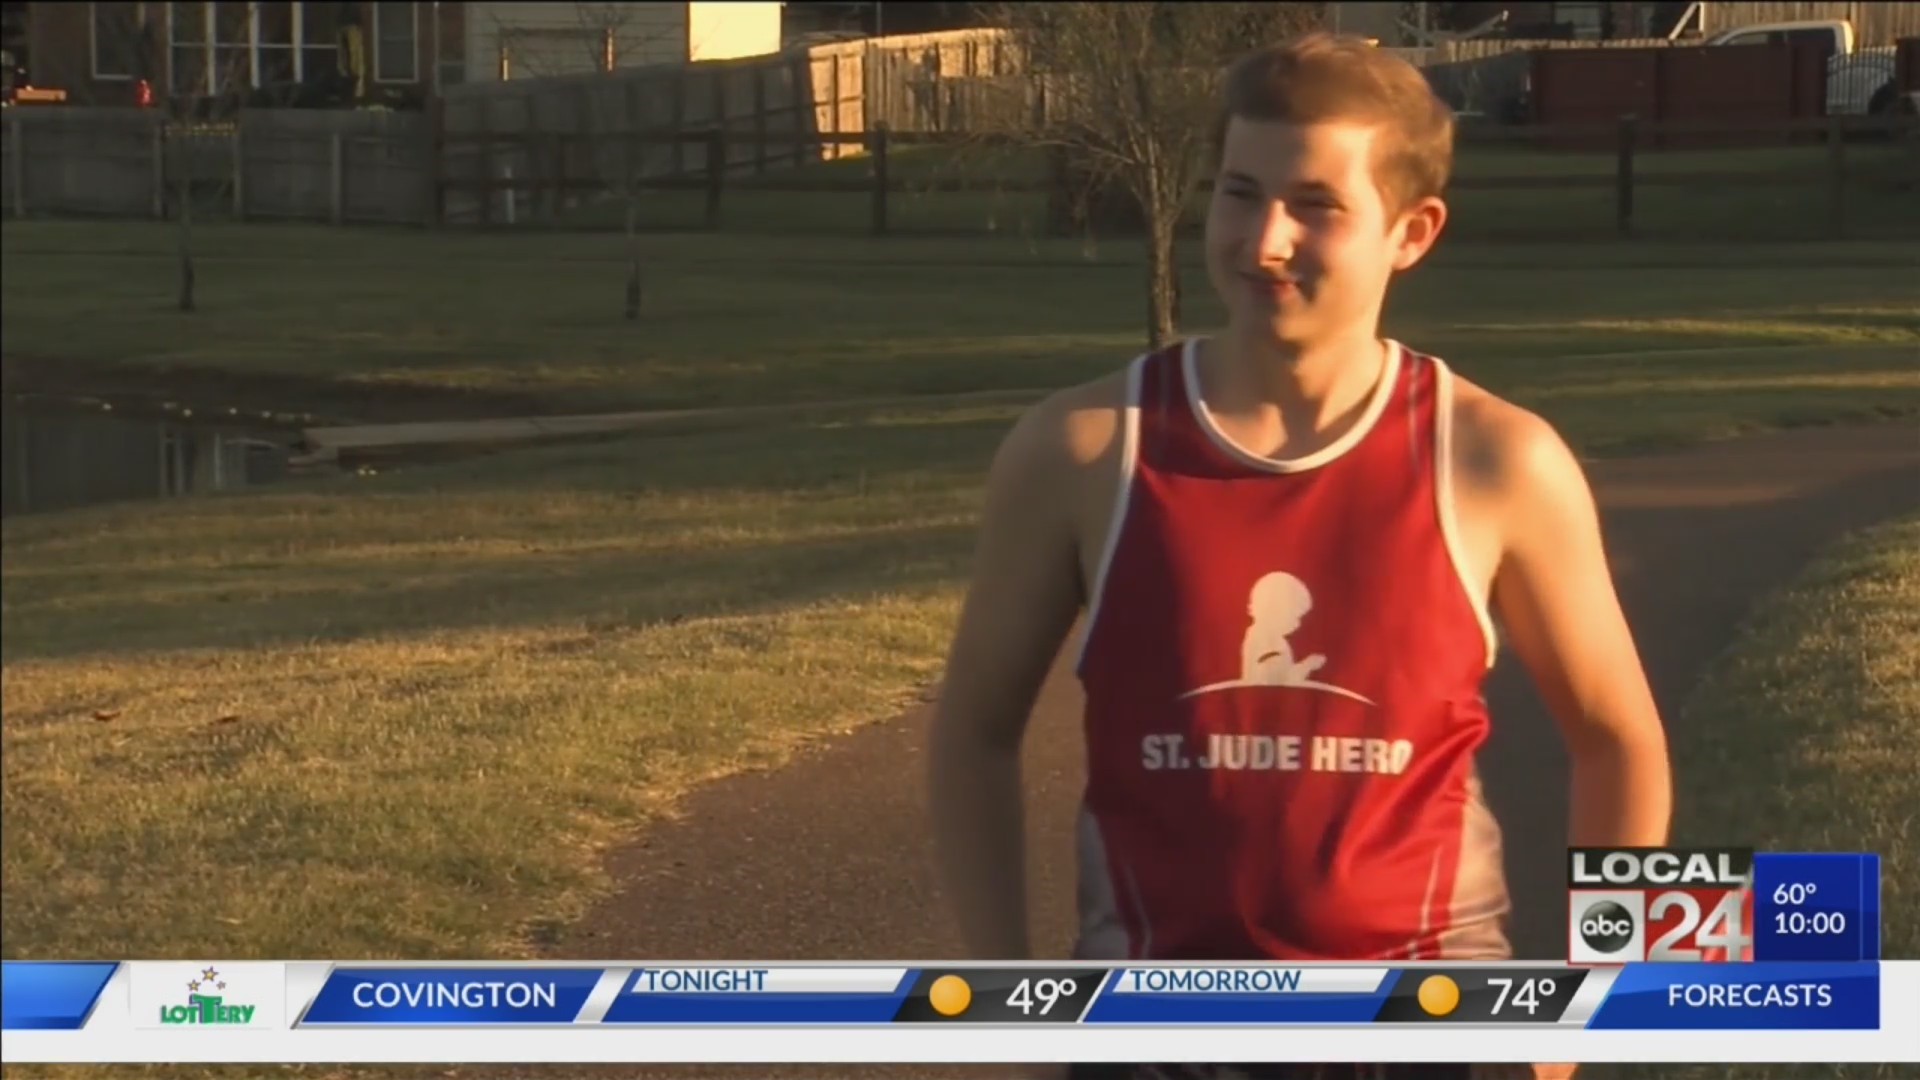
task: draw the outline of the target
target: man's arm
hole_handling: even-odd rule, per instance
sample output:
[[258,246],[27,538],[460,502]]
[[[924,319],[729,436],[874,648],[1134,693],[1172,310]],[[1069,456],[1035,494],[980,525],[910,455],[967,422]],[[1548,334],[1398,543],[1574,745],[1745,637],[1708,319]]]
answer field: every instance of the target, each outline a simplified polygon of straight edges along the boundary
[[990,468],[973,578],[950,651],[931,732],[930,792],[935,841],[945,886],[957,912],[969,954],[980,959],[1019,959],[1029,955],[1020,749],[1029,713],[1082,603],[1062,407],[1054,400],[1028,413],[1007,437]]
[[1607,565],[1595,501],[1577,458],[1544,421],[1515,409],[1498,423],[1507,493],[1502,557],[1494,582],[1493,599],[1515,653],[1526,666],[1564,733],[1572,765],[1570,844],[1577,846],[1657,846],[1667,842],[1671,812],[1671,778],[1665,733]]

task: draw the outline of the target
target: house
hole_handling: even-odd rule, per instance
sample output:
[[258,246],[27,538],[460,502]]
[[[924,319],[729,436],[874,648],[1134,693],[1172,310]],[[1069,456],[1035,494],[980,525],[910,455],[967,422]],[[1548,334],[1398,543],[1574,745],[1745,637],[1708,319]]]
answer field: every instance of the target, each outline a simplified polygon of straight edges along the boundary
[[220,92],[281,91],[345,84],[349,100],[415,101],[434,91],[444,77],[463,74],[464,4],[420,2],[277,2],[237,3],[184,0],[177,2],[47,2],[18,5],[25,9],[21,65],[32,86],[62,89],[71,104],[138,105],[166,92],[195,98]]
[[1437,29],[1463,30],[1491,17],[1504,15],[1500,36],[1525,39],[1564,38],[1599,40],[1678,37],[1692,39],[1743,26],[1792,21],[1842,19],[1852,22],[1862,46],[1889,46],[1902,37],[1920,34],[1920,4],[1843,0],[1831,2],[1695,2],[1688,0],[1608,0],[1604,2],[1490,2],[1433,3],[1426,6]]
[[479,81],[573,74],[642,65],[742,58],[778,52],[782,46],[783,3],[730,0],[723,2],[638,2],[610,3],[522,2],[474,2],[465,4],[465,79]]
[[1665,36],[1689,6],[1683,2],[1637,2],[1630,0],[1571,2],[1469,2],[1431,5],[1446,30],[1464,30],[1496,16],[1504,16],[1499,36],[1524,39],[1575,39],[1608,40]]
[[1365,2],[1328,3],[1325,21],[1328,28],[1337,32],[1371,38],[1387,48],[1413,44],[1400,24],[1406,13],[1402,4]]

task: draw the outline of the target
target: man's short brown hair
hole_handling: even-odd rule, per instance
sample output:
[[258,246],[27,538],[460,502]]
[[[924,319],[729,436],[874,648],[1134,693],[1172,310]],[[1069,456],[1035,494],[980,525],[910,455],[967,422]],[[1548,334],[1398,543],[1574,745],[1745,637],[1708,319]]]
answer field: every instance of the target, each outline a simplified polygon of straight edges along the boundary
[[1223,107],[1214,135],[1216,156],[1223,145],[1228,123],[1234,118],[1302,124],[1347,120],[1377,126],[1381,132],[1373,174],[1391,213],[1396,213],[1420,199],[1444,192],[1452,166],[1454,121],[1451,109],[1437,97],[1423,74],[1409,62],[1361,37],[1315,32],[1252,53],[1235,62],[1226,74]]

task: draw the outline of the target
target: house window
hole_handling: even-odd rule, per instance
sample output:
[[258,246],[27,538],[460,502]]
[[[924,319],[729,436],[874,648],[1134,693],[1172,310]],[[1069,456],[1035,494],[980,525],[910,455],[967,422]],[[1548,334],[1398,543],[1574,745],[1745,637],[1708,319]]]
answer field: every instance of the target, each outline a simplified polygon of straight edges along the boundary
[[464,81],[465,69],[464,13],[454,5],[435,4],[438,33],[435,38],[436,60],[439,85],[444,86],[457,85]]
[[344,5],[321,1],[294,4],[298,10],[294,25],[298,28],[299,79],[304,83],[330,79],[342,70],[339,58],[339,38],[343,25]]
[[173,93],[185,96],[204,96],[255,84],[251,12],[245,2],[171,3],[168,22],[171,47],[170,84]]
[[374,50],[375,80],[381,82],[413,82],[418,80],[417,61],[417,5],[413,3],[380,2],[373,4],[375,17]]
[[92,77],[97,80],[125,80],[134,77],[138,61],[139,39],[139,4],[131,2],[89,3],[89,27]]
[[1605,36],[1605,4],[1598,2],[1557,2],[1550,5],[1552,23],[1569,28],[1572,37],[1582,39],[1600,38]]
[[212,67],[209,73],[208,85],[222,92],[236,88],[258,85],[252,36],[253,29],[251,3],[223,1],[211,4],[213,27]]
[[298,82],[298,53],[295,34],[295,4],[283,2],[261,2],[256,5],[254,23],[255,66],[258,73],[256,84],[263,87],[284,86]]
[[175,95],[196,95],[206,92],[210,68],[209,39],[210,5],[202,3],[174,3],[169,5],[170,89]]
[[[202,2],[169,3],[167,23],[171,55],[170,85],[174,94],[205,95],[229,89],[302,83],[329,77],[337,70],[338,38],[345,4],[325,2]],[[136,8],[136,4],[95,4],[94,8]]]

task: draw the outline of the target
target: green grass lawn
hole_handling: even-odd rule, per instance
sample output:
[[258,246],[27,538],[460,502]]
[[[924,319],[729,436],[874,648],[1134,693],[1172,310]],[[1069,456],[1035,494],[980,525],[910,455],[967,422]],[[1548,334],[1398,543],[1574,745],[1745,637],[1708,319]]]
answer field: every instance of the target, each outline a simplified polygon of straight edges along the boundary
[[[1013,409],[931,403],[858,418],[535,449],[260,491],[7,519],[0,553],[5,955],[14,956],[436,957],[522,955],[542,929],[573,918],[606,885],[597,856],[706,777],[781,760],[804,742],[890,714],[935,676],[963,576],[982,469]],[[524,389],[552,405],[774,401],[882,392],[1055,385],[1119,365],[1135,347],[1136,273],[1119,255],[1083,265],[1076,252],[973,241],[819,244],[726,236],[659,239],[658,314],[640,328],[618,321],[618,254],[594,237],[426,235],[295,229],[206,230],[199,315],[169,312],[164,230],[33,223],[5,227],[5,350],[80,365],[185,365],[381,385],[385,380]],[[1594,452],[1846,417],[1920,414],[1920,314],[1904,250],[1856,247],[1745,250],[1742,266],[1714,267],[1712,250],[1609,248],[1557,265],[1552,251],[1462,251],[1408,280],[1391,328],[1544,412]],[[212,882],[245,906],[206,904]]]
[[[891,713],[936,674],[983,461],[1005,418],[902,414],[884,425],[698,436],[662,453],[633,442],[542,449],[374,478],[346,477],[266,493],[106,508],[7,521],[4,624],[6,955],[513,956],[536,924],[572,915],[598,882],[593,849],[670,807],[673,796],[705,776],[778,760],[802,741]],[[245,905],[208,905],[195,895],[211,881]]]
[[[1684,775],[1726,777],[1728,781],[1682,790],[1676,807],[1676,844],[1744,843],[1766,851],[1865,851],[1882,853],[1882,956],[1905,959],[1920,956],[1920,866],[1910,856],[1920,842],[1920,777],[1914,770],[1914,746],[1920,742],[1920,516],[1867,530],[1835,547],[1789,587],[1764,602],[1688,701],[1672,732],[1675,766]],[[1912,1075],[1893,1066],[1817,1067],[1766,1066],[1620,1069],[1620,1076],[1652,1080],[1779,1080],[1803,1076],[1870,1078]],[[1765,798],[1741,797],[1746,777],[1765,777]]]
[[[0,301],[8,311],[0,357],[11,384],[34,375],[83,376],[92,386],[181,366],[218,373],[195,384],[201,409],[219,409],[260,381],[297,378],[321,399],[343,388],[365,399],[395,385],[511,397],[491,414],[775,403],[1065,385],[1113,367],[1141,345],[1141,269],[1132,244],[1101,244],[1089,258],[1078,244],[983,238],[816,239],[725,234],[648,237],[647,317],[637,325],[621,319],[622,241],[613,237],[549,233],[502,235],[255,226],[200,229],[199,313],[173,311],[172,233],[163,225],[23,222],[0,229]],[[1852,382],[1858,400],[1901,409],[1916,401],[1900,351],[1920,344],[1920,254],[1890,243],[1800,246],[1453,245],[1405,281],[1389,312],[1388,330],[1498,388],[1578,398],[1618,379],[1713,378],[1715,390],[1757,395],[1760,409],[1800,409],[1806,374],[1833,388]],[[1765,354],[1719,360],[1586,360],[1565,364],[1568,355],[1756,345],[1881,346],[1820,357]],[[1187,323],[1205,329],[1221,314],[1197,265],[1186,267]],[[310,402],[275,400],[274,408],[306,408]]]

